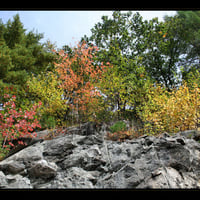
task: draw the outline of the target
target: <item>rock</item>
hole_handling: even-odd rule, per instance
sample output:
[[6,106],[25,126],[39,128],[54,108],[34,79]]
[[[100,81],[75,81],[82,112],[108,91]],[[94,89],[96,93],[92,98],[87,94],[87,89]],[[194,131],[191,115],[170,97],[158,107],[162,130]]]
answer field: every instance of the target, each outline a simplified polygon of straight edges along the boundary
[[80,167],[86,170],[90,171],[99,168],[103,167],[106,163],[106,162],[103,158],[102,160],[101,152],[98,146],[96,145],[92,145],[91,147],[87,147],[89,148],[82,150],[84,149],[76,148],[73,152],[73,153],[66,157],[66,158],[62,163],[62,165],[59,165],[63,168],[61,169],[66,169],[72,167]]
[[25,165],[22,163],[17,162],[13,160],[8,160],[10,161],[2,162],[0,164],[0,169],[6,174],[16,174],[21,172],[25,169]]
[[175,134],[171,136],[167,133],[162,134],[158,137],[145,135],[136,139],[128,140],[122,142],[106,140],[106,125],[98,126],[92,123],[86,123],[76,127],[68,128],[67,134],[59,136],[51,140],[46,140],[42,142],[33,144],[0,162],[0,188],[47,188],[51,189],[60,188],[150,188],[200,188],[200,143],[196,141],[197,136],[193,137],[188,136],[189,133]]
[[82,168],[74,167],[73,167],[68,171],[67,175],[68,173],[67,177],[69,181],[70,179],[71,184],[70,185],[71,188],[94,188],[93,182],[95,181],[96,183],[96,178],[94,177],[90,171],[83,170]]
[[51,132],[51,131],[47,129],[42,131],[37,132],[37,137],[35,137],[40,139],[43,138],[43,139],[48,136]]
[[[5,158],[7,158],[16,153],[27,147],[32,145],[38,142],[42,142],[43,140],[44,139],[32,138],[20,137],[20,138],[12,140],[11,141],[14,146],[14,148],[11,148],[11,149],[8,154]],[[22,144],[18,144],[18,141],[20,141],[24,143],[22,146]],[[6,143],[7,145],[9,141],[10,142],[9,139]]]
[[190,174],[184,174],[184,176],[172,167],[163,167],[158,169],[152,173],[150,177],[145,179],[142,183],[137,186],[137,188],[160,188],[184,188],[200,188],[200,184],[196,179],[195,181],[195,177],[191,177]]
[[72,149],[76,147],[77,145],[75,141],[73,141],[73,135],[69,135],[66,137],[61,137],[55,138],[52,140],[48,140],[44,142],[44,145],[43,156],[47,157],[48,159],[53,161],[56,162],[64,158],[72,152]]
[[[24,149],[11,156],[5,160],[2,161],[3,163],[7,161],[14,160],[19,161],[23,161],[25,163],[31,163],[33,161],[41,160],[43,157],[43,145],[40,145],[40,143],[37,143]],[[0,163],[1,165],[1,161]]]
[[6,177],[2,171],[0,171],[0,189],[5,188],[9,185],[8,184]]
[[9,175],[5,176],[3,172],[0,171],[0,188],[3,189],[19,188],[23,188],[23,189],[27,188],[28,189],[33,188],[31,184],[29,179],[18,174],[16,175]]
[[29,170],[29,175],[32,177],[37,178],[48,179],[56,176],[57,168],[56,164],[52,162],[48,162],[45,160],[41,160],[34,163],[34,164]]
[[94,134],[95,131],[96,133],[96,125],[95,123],[87,122],[88,123],[80,124],[80,126],[75,127],[71,127],[67,129],[67,133],[70,134],[86,135],[90,135]]
[[20,176],[22,175],[16,174],[18,175],[7,175],[6,177],[8,184],[6,187],[7,188],[17,188],[21,189],[19,188],[23,189],[21,188],[25,189],[29,189],[33,188],[31,184],[29,179],[26,177]]

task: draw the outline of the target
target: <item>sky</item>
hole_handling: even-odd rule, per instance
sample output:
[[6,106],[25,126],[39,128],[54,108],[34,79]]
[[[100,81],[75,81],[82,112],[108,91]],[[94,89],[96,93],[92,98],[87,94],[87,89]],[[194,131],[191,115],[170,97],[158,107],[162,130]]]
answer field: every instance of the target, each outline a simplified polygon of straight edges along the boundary
[[[12,20],[13,16],[18,13],[20,17],[21,22],[23,23],[24,27],[28,31],[34,30],[34,32],[43,33],[45,38],[39,42],[45,42],[48,38],[51,42],[56,44],[57,48],[61,48],[64,45],[68,45],[73,46],[78,41],[85,35],[90,36],[91,34],[90,28],[93,28],[96,23],[100,22],[103,15],[112,16],[112,11],[64,11],[19,11],[0,11],[0,17],[5,24],[10,18]],[[142,16],[144,20],[149,20],[157,16],[159,20],[162,21],[164,16],[167,15],[172,16],[176,14],[176,11],[166,11],[138,11]],[[133,13],[138,12],[134,10]]]

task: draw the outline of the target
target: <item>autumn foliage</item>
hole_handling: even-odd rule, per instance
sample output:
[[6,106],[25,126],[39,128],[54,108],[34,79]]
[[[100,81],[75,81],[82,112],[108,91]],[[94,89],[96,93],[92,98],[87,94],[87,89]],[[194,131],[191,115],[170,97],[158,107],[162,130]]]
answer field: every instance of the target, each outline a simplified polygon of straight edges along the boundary
[[42,73],[36,77],[32,76],[32,79],[27,82],[28,87],[28,91],[31,95],[36,101],[41,101],[42,105],[40,109],[40,119],[44,128],[55,128],[56,123],[57,125],[61,125],[62,123],[59,117],[63,119],[63,117],[68,106],[65,102],[65,101],[62,97],[63,93],[63,89],[59,87],[60,81],[55,72],[45,72],[47,73]]
[[131,127],[127,130],[120,128],[113,131],[111,126],[111,131],[107,133],[107,138],[113,140],[122,141],[126,139],[131,139],[140,136],[144,134],[151,135],[158,135],[164,132],[171,134],[187,130],[198,130],[200,123],[200,89],[194,81],[192,87],[189,87],[185,81],[179,88],[175,88],[170,91],[165,87],[160,85],[151,85],[146,95],[146,101],[143,102],[143,104],[137,107],[137,113],[143,122],[143,126],[137,127]]
[[[188,11],[184,12],[178,12],[179,16],[167,17],[160,23],[156,17],[148,21],[142,19],[139,13],[122,13],[116,10],[111,17],[103,16],[102,21],[96,24],[91,30],[91,37],[84,36],[78,44],[73,47],[66,45],[61,49],[53,50],[56,46],[49,41],[43,44],[39,42],[43,35],[32,32],[26,34],[18,15],[15,16],[13,22],[9,21],[5,24],[0,24],[0,51],[2,55],[0,61],[0,108],[3,103],[3,109],[0,110],[0,156],[6,154],[13,145],[11,140],[23,137],[34,137],[36,129],[56,129],[61,133],[68,126],[90,121],[100,122],[114,122],[128,120],[132,124],[128,129],[124,129],[123,123],[114,126],[115,128],[107,134],[107,139],[121,141],[138,137],[143,134],[157,135],[164,132],[173,133],[190,129],[198,129],[200,124],[200,82],[198,45],[199,35],[194,28],[200,21],[197,17],[200,13]],[[191,21],[191,16],[195,16],[195,21]]]
[[[5,101],[3,105],[3,110],[0,111],[0,140],[1,144],[0,149],[0,157],[1,157],[8,151],[9,151],[10,147],[15,146],[12,144],[12,140],[15,139],[22,137],[35,137],[36,133],[34,132],[37,127],[41,128],[39,122],[35,116],[36,116],[37,108],[41,106],[41,101],[38,105],[34,104],[30,110],[27,110],[17,109],[15,104],[16,96],[12,96],[8,94],[4,94],[4,99]],[[23,142],[19,140],[19,143],[23,144]]]
[[158,134],[163,132],[174,133],[181,131],[194,129],[198,129],[199,124],[200,112],[200,90],[198,86],[194,83],[193,87],[189,88],[185,82],[184,84],[177,89],[174,88],[170,93],[165,87],[161,87],[160,85],[156,87],[152,87],[149,91],[149,101],[145,102],[138,110],[140,110],[139,114],[145,123],[143,132],[151,134]]
[[58,60],[55,64],[56,68],[56,72],[57,72],[61,81],[60,88],[62,88],[64,92],[64,99],[67,101],[71,111],[78,114],[79,119],[82,114],[82,117],[87,116],[87,118],[94,115],[95,110],[97,110],[98,99],[101,95],[99,90],[95,86],[101,79],[102,74],[110,64],[108,62],[106,67],[103,63],[95,63],[95,53],[98,49],[94,46],[89,46],[85,43],[79,43],[77,47],[73,49],[73,55],[69,55],[62,50],[59,52],[59,56],[60,56]]

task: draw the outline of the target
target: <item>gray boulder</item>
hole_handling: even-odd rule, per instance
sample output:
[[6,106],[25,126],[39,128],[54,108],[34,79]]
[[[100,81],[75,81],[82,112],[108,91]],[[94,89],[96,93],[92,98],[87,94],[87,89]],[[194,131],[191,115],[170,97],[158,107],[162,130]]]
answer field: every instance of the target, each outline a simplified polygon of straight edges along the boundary
[[6,188],[13,189],[18,188],[25,189],[29,189],[33,188],[31,184],[29,179],[26,177],[24,177],[18,174],[14,175],[8,175],[6,176],[1,170],[0,172],[0,188],[2,189]]
[[20,151],[0,162],[0,188],[50,188],[54,189],[61,188],[132,188],[200,188],[200,145],[196,132],[192,131],[185,133],[179,133],[172,136],[166,133],[162,134],[158,137],[150,136],[145,135],[139,138],[120,142],[107,140],[105,136],[107,128],[105,125],[98,126],[92,123],[85,123],[80,126],[69,128],[66,134],[59,136],[54,139],[36,143]]
[[52,162],[48,162],[45,160],[40,160],[33,164],[33,165],[29,170],[29,174],[31,177],[38,178],[48,179],[56,176],[57,169],[57,165],[56,164]]

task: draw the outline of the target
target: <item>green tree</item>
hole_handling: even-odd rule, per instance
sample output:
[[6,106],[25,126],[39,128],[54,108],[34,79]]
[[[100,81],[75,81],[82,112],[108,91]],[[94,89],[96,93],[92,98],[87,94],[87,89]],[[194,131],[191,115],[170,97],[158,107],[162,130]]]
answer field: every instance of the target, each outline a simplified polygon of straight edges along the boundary
[[12,62],[10,55],[10,51],[7,45],[6,44],[6,43],[3,36],[5,29],[4,25],[3,24],[1,19],[0,22],[0,79],[4,78],[5,76],[8,72],[13,67]]
[[[90,40],[94,42],[99,48],[104,49],[104,50],[109,52],[109,47],[118,47],[121,51],[121,53],[127,57],[132,57],[140,55],[140,52],[144,50],[144,46],[143,48],[144,43],[142,38],[140,38],[140,35],[146,31],[146,27],[147,21],[143,22],[142,19],[142,15],[141,17],[139,13],[132,15],[132,12],[122,13],[119,11],[114,11],[111,19],[109,19],[107,15],[102,17],[102,22],[97,23],[91,30],[92,34],[90,38]],[[106,56],[104,59],[110,62]]]
[[0,41],[1,43],[0,52],[3,56],[1,57],[2,61],[0,63],[1,68],[6,70],[1,70],[1,78],[4,83],[15,84],[13,85],[23,86],[28,79],[28,76],[33,73],[38,74],[43,71],[45,71],[49,63],[53,62],[55,55],[51,52],[47,51],[44,47],[39,41],[43,38],[43,34],[34,33],[33,31],[26,33],[22,23],[18,14],[13,17],[13,21],[9,20],[6,24],[0,23]]
[[14,48],[16,44],[22,43],[22,41],[24,38],[25,32],[25,28],[24,30],[23,25],[20,20],[19,14],[17,14],[13,17],[13,21],[11,23],[11,20],[7,20],[9,21],[7,22],[5,31],[4,36],[7,46],[12,49],[13,48]]
[[113,63],[112,67],[107,70],[103,75],[99,86],[98,87],[102,93],[107,97],[104,100],[105,108],[111,111],[117,111],[118,118],[130,117],[134,116],[127,116],[128,112],[130,115],[130,111],[134,113],[136,107],[141,104],[142,101],[145,100],[145,92],[148,87],[150,80],[145,70],[145,67],[141,65],[140,58],[134,59],[128,59],[122,55],[119,49],[113,47],[112,51],[113,60],[115,58],[112,63]]
[[[115,11],[110,19],[107,15],[102,17],[102,22],[97,23],[92,30],[92,35],[89,39],[89,41],[94,42],[100,49],[98,57],[100,61],[109,62],[112,64],[117,64],[119,67],[124,68],[120,64],[120,57],[113,55],[113,48],[120,50],[120,52],[127,61],[140,58],[140,66],[144,66],[150,77],[157,82],[165,85],[169,89],[180,83],[181,74],[180,73],[180,68],[187,45],[183,39],[185,36],[185,30],[182,21],[178,16],[170,17],[166,16],[164,22],[160,22],[157,17],[148,21],[142,19],[142,16],[138,13],[132,14],[131,12],[123,13]],[[126,67],[131,71],[133,66],[127,64]]]
[[132,15],[132,12],[123,13],[115,11],[110,19],[106,16],[102,16],[102,22],[97,23],[92,30],[92,36],[88,39],[85,37],[90,46],[92,41],[99,49],[96,56],[96,62],[104,62],[102,63],[110,62],[113,67],[105,74],[103,80],[99,89],[104,93],[106,97],[104,101],[108,108],[105,109],[112,110],[117,110],[118,116],[123,115],[128,110],[132,109],[133,112],[138,104],[140,104],[142,97],[143,97],[146,85],[150,81],[143,64],[143,59],[142,57],[148,46],[147,34],[149,26],[147,21],[143,22],[142,18],[139,13]]
[[196,69],[199,70],[200,70],[199,63],[200,65],[200,11],[179,11],[178,10],[177,15],[181,20],[182,25],[184,29],[184,31],[181,38],[183,42],[187,45],[187,47],[184,52],[183,55],[182,63],[181,63],[183,67],[182,70],[183,74],[182,72],[183,79],[187,79],[187,74],[193,71],[194,73]]
[[183,54],[186,48],[186,44],[181,38],[184,33],[184,30],[181,21],[177,16],[173,17],[166,17],[164,22],[159,22],[157,18],[155,18],[149,21],[149,35],[147,39],[148,41],[148,48],[143,56],[144,64],[150,76],[159,83],[164,84],[170,90],[173,86],[177,86],[180,82],[180,67],[182,62]]
[[10,86],[14,86],[17,93],[16,106],[22,107],[26,104],[30,96],[27,92],[27,88],[26,83],[29,78],[33,74],[36,76],[41,73],[47,70],[51,71],[53,62],[56,56],[51,50],[50,42],[48,43],[41,44],[40,41],[43,37],[43,35],[33,31],[26,32],[18,14],[13,17],[13,20],[9,20],[4,25],[1,19],[0,22],[0,76],[0,84],[2,88]]

